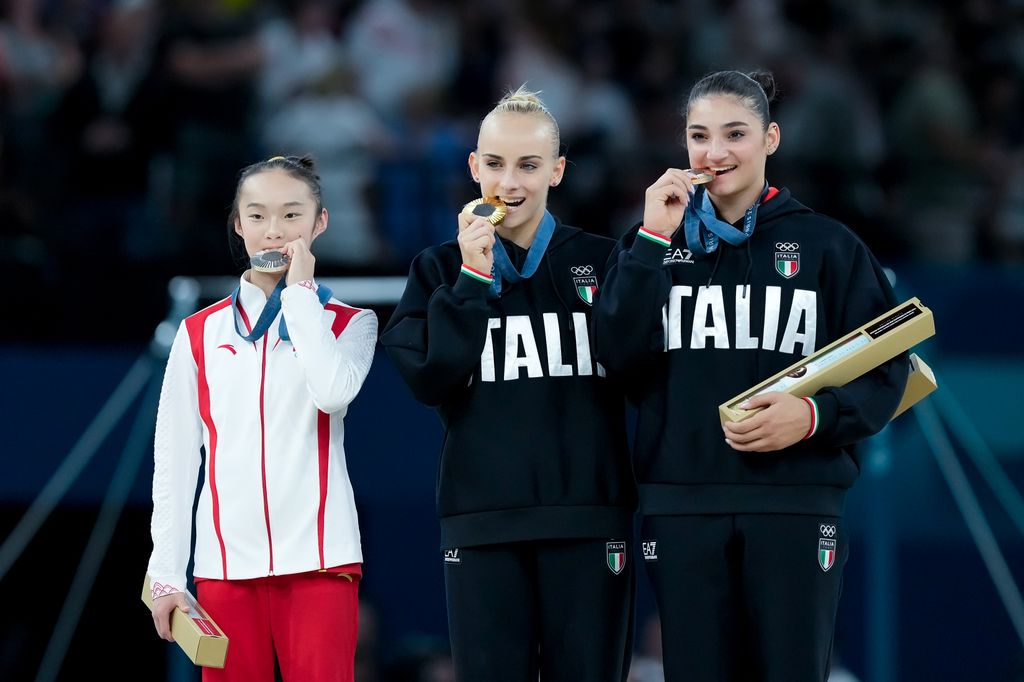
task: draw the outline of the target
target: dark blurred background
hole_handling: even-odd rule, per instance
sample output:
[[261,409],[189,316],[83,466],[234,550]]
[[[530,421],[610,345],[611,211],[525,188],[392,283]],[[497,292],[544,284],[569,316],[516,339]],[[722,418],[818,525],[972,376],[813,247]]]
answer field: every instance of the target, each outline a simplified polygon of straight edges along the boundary
[[[849,503],[853,546],[839,619],[837,680],[1024,680],[1024,619],[1018,586],[1024,578],[1024,518],[1019,493],[1024,474],[1024,76],[1024,1],[654,0],[0,0],[0,246],[12,284],[0,347],[5,434],[0,482],[0,569],[0,679],[192,680],[196,674],[177,649],[157,640],[139,596],[150,545],[148,533],[151,450],[134,462],[154,417],[144,381],[159,382],[159,358],[144,376],[131,371],[137,358],[148,358],[156,327],[172,313],[167,284],[173,276],[238,275],[227,249],[226,220],[239,168],[271,155],[312,153],[318,160],[331,227],[316,243],[318,277],[404,276],[413,254],[453,235],[457,208],[477,194],[465,166],[480,121],[504,91],[524,83],[541,94],[558,120],[570,167],[550,201],[553,213],[590,231],[616,237],[641,217],[643,190],[668,166],[685,166],[680,111],[687,88],[708,70],[772,69],[781,89],[772,114],[782,127],[782,147],[769,163],[768,178],[814,208],[848,223],[894,273],[901,298],[916,295],[935,312],[939,335],[919,349],[939,376],[941,391],[866,445],[865,469]],[[360,508],[365,557],[359,681],[449,681],[443,591],[433,508],[433,480],[441,433],[436,417],[415,403],[382,353],[346,421],[346,450]],[[659,681],[655,609],[642,576],[634,682]],[[383,288],[368,303],[385,323],[395,301]]]

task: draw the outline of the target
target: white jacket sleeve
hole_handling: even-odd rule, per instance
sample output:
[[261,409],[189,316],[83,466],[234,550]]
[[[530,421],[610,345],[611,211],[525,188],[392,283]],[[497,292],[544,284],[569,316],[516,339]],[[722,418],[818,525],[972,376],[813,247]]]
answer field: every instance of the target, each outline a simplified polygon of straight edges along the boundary
[[336,312],[321,305],[315,292],[300,285],[292,285],[285,288],[282,294],[282,308],[290,338],[305,376],[308,389],[317,408],[326,413],[333,413],[347,407],[358,393],[372,363],[377,336],[377,319],[373,310],[361,310],[350,319],[342,332],[336,338],[332,327],[336,320]]
[[200,451],[203,435],[198,400],[198,370],[192,354],[189,335],[183,322],[179,327],[170,352],[163,380],[158,409],[154,443],[153,506],[151,529],[153,549],[147,568],[155,595],[186,589],[186,570],[190,555],[193,522],[192,511],[201,459]]

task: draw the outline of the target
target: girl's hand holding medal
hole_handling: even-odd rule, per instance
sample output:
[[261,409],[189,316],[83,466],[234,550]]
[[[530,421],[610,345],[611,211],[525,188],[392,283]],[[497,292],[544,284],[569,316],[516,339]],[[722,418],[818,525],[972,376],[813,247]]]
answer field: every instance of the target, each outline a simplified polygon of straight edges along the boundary
[[685,169],[670,168],[653,184],[646,190],[643,225],[646,230],[671,238],[682,222],[684,213],[692,195],[694,186],[711,182],[715,177],[713,172],[707,169]]
[[458,216],[459,224],[458,241],[465,266],[484,274],[490,274],[493,263],[493,255],[492,250],[495,239],[495,228],[506,216],[506,207],[499,197],[480,199],[467,203]]
[[300,238],[287,243],[285,247],[285,253],[290,262],[286,278],[286,285],[290,285],[295,283],[314,279],[315,258],[304,239]]

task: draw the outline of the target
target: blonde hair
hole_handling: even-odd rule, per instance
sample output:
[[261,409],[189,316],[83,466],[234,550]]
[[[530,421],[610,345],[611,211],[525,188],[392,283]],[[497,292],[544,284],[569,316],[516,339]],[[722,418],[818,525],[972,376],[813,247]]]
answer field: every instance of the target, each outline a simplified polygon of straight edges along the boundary
[[488,118],[500,114],[517,114],[538,116],[544,118],[550,123],[552,131],[552,145],[555,159],[560,156],[560,135],[558,123],[539,96],[540,92],[530,91],[523,85],[514,91],[508,91],[485,117],[481,122],[481,127]]

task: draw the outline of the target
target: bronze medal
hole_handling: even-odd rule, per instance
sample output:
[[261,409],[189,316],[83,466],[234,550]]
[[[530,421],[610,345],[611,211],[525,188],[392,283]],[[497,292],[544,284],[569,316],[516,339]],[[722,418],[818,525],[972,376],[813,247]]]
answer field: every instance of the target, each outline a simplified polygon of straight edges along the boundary
[[687,169],[685,172],[691,175],[691,184],[696,185],[705,184],[710,182],[716,177],[714,172],[701,169]]
[[469,202],[463,207],[462,211],[464,214],[476,217],[482,217],[496,227],[503,220],[507,213],[507,208],[503,201],[497,197],[486,197]]

